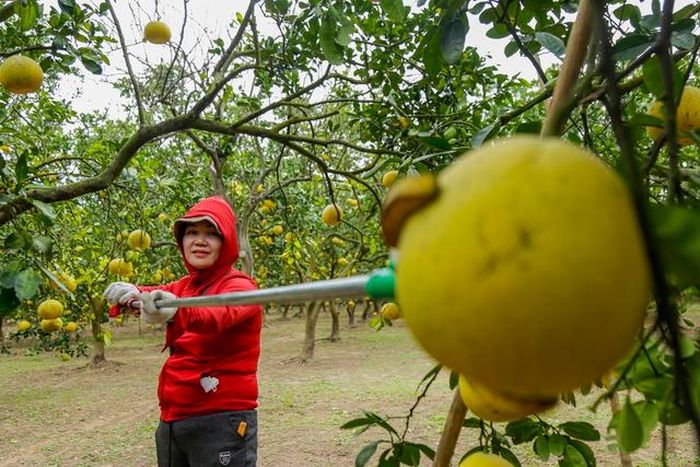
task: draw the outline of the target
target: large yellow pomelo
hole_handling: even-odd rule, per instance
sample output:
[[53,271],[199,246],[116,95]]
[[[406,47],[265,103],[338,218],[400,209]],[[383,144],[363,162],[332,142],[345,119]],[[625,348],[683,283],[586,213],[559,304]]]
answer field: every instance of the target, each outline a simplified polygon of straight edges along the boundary
[[110,261],[108,265],[108,271],[112,274],[125,277],[131,275],[133,272],[133,267],[132,263],[128,262],[121,258],[115,258]]
[[380,315],[385,319],[390,320],[397,320],[400,316],[400,311],[399,307],[396,303],[390,302],[383,305],[380,311]]
[[556,399],[513,399],[501,394],[498,394],[486,388],[475,383],[468,382],[465,377],[460,375],[459,380],[459,391],[463,401],[468,409],[481,419],[494,422],[501,422],[518,420],[530,415],[542,412],[552,407],[556,404]]
[[333,226],[337,225],[340,221],[342,215],[342,211],[338,205],[328,204],[324,209],[322,213],[322,220],[326,225]]
[[31,324],[29,321],[25,320],[21,320],[17,323],[17,327],[18,331],[22,332],[26,331],[31,328]]
[[[677,131],[679,133],[687,131],[695,131],[700,129],[700,89],[692,86],[685,86],[677,108],[676,119]],[[659,100],[653,102],[648,111],[648,114],[659,118],[665,121],[665,105]],[[650,137],[655,140],[661,137],[664,128],[648,126],[647,131]],[[682,146],[692,144],[694,140],[685,136],[678,136],[678,144]]]
[[43,332],[47,333],[51,333],[57,331],[61,329],[63,325],[61,318],[56,318],[54,319],[42,319],[40,322],[40,328]]
[[511,463],[505,459],[495,454],[482,452],[476,452],[471,454],[460,463],[458,467],[512,467]]
[[37,308],[38,315],[42,319],[50,320],[52,319],[59,318],[62,314],[64,309],[62,303],[57,300],[53,299],[47,299],[39,304]]
[[170,41],[171,35],[171,31],[168,25],[161,21],[150,21],[145,25],[144,30],[144,39],[149,42],[155,44],[164,44]]
[[41,66],[31,58],[19,55],[14,55],[4,60],[0,66],[0,83],[9,91],[16,94],[24,94],[37,91],[43,82],[43,72]]
[[641,326],[650,297],[650,271],[631,198],[622,180],[596,157],[574,145],[558,139],[518,136],[467,153],[438,176],[439,193],[434,201],[409,217],[401,230],[398,245],[397,298],[406,322],[422,346],[439,362],[494,391],[518,397],[546,398],[576,388],[605,374],[630,349]]
[[151,244],[151,238],[149,234],[142,230],[138,229],[133,231],[129,234],[127,242],[130,248],[134,250],[141,251],[146,250]]

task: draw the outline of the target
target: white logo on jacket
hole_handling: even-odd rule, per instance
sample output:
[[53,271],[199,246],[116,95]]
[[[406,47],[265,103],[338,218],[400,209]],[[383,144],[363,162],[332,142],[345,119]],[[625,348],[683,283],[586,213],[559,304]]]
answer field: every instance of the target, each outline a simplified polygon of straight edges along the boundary
[[224,465],[229,465],[229,464],[231,460],[231,452],[229,451],[224,451],[219,453],[219,459],[221,464]]
[[214,377],[205,376],[200,379],[200,384],[206,393],[212,391],[216,392],[219,382],[218,378]]

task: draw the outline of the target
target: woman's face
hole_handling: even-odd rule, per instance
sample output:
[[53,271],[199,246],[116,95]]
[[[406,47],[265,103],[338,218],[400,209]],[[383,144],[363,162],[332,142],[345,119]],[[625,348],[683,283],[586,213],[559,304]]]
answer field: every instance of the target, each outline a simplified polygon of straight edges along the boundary
[[219,256],[223,240],[213,225],[207,221],[202,221],[186,226],[182,241],[183,251],[187,262],[194,267],[201,270],[206,269],[214,265]]

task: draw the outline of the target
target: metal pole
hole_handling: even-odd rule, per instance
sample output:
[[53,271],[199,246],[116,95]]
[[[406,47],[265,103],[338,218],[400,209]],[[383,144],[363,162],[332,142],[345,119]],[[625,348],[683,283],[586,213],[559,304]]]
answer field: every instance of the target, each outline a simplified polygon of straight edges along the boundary
[[[365,274],[348,278],[334,279],[282,286],[266,289],[227,293],[215,295],[173,299],[169,300],[159,300],[155,302],[158,308],[168,307],[208,306],[227,305],[242,305],[276,303],[283,304],[336,298],[367,297],[366,286],[370,276]],[[133,308],[140,308],[140,301],[133,301],[128,305]]]

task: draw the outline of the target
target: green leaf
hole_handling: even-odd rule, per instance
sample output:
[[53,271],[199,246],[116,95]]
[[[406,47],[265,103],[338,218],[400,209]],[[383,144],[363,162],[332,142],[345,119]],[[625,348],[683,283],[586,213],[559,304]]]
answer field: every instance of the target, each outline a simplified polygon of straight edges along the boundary
[[673,46],[680,49],[689,50],[693,48],[695,43],[695,37],[691,31],[674,31],[671,35],[671,42]]
[[399,451],[400,455],[399,458],[401,463],[412,466],[417,466],[420,462],[420,450],[417,446],[412,443],[408,442],[398,443],[394,448],[395,452]]
[[[664,84],[660,59],[656,55],[645,62],[642,69],[643,73],[643,79],[646,87],[658,99],[663,99],[666,95],[666,88]],[[675,64],[672,67],[672,79],[674,86],[674,97],[677,99],[680,94],[683,85],[684,77],[682,73]]]
[[337,25],[334,18],[329,15],[324,15],[319,31],[319,38],[321,50],[324,56],[328,62],[334,65],[339,65],[343,63],[343,48],[336,42],[337,30]]
[[636,58],[654,44],[654,37],[649,35],[637,34],[622,37],[613,47],[612,50],[615,60],[620,61],[625,61]]
[[46,253],[51,249],[52,243],[52,239],[48,237],[44,236],[37,236],[32,239],[32,245],[35,250],[41,253]]
[[422,385],[425,382],[441,371],[442,367],[442,365],[441,364],[437,364],[427,372],[421,380],[418,386]]
[[685,335],[681,335],[679,343],[680,349],[680,353],[682,358],[689,358],[697,352],[697,347],[693,339]]
[[22,234],[18,232],[11,232],[5,239],[4,243],[4,247],[11,250],[15,249],[16,250],[23,249],[27,245],[27,241],[26,237]]
[[91,58],[81,56],[80,58],[83,65],[87,70],[94,74],[101,75],[103,70],[101,64]]
[[468,33],[468,23],[460,18],[456,19],[443,25],[440,44],[440,50],[445,61],[449,64],[456,64],[461,58],[464,47],[467,31]]
[[629,399],[627,399],[625,404],[620,413],[616,428],[618,444],[620,448],[623,452],[631,453],[641,446],[643,439],[643,430],[641,422]]
[[593,425],[587,422],[566,422],[559,425],[559,428],[573,438],[589,441],[597,441],[601,439],[600,434]]
[[664,121],[658,117],[654,116],[645,113],[643,114],[635,114],[626,122],[630,125],[641,126],[651,126],[663,128],[664,126]]
[[15,3],[17,9],[16,12],[20,18],[19,26],[23,31],[27,31],[31,29],[36,25],[38,18],[38,14],[36,1],[19,2],[19,1]]
[[501,447],[498,452],[498,455],[507,460],[512,466],[517,467],[521,467],[521,464],[519,460],[515,454],[510,450],[504,447]]
[[480,429],[482,425],[482,421],[478,418],[474,417],[469,417],[464,420],[462,424],[463,427]]
[[535,35],[536,40],[546,49],[557,57],[557,58],[562,59],[564,55],[565,51],[565,45],[563,41],[558,37],[546,32],[536,32]]
[[353,25],[347,18],[343,17],[340,22],[340,27],[335,38],[335,42],[342,47],[346,47],[350,44],[352,40],[351,36],[354,30]]
[[563,454],[563,458],[559,461],[558,465],[561,467],[586,467],[587,463],[585,459],[579,451],[575,447],[571,445],[567,445],[565,449]]
[[677,276],[681,283],[687,285],[695,285],[700,284],[700,211],[677,206],[651,205],[650,210],[651,218],[658,247],[666,270]]
[[416,443],[415,444],[423,454],[431,460],[433,460],[435,456],[435,451],[430,447],[424,444]]
[[74,12],[74,9],[76,5],[74,0],[59,0],[58,3],[61,10],[67,13],[72,16]]
[[548,436],[544,434],[540,434],[535,440],[533,444],[533,452],[544,462],[548,461],[550,454],[548,443]]
[[538,435],[542,433],[542,428],[540,424],[528,418],[525,418],[521,420],[510,422],[506,425],[506,435],[512,438],[514,444],[520,444],[525,442],[529,442],[535,439]]
[[365,417],[361,417],[363,418],[359,418],[351,420],[347,422],[340,427],[342,429],[350,429],[362,426],[369,425],[373,424],[375,422]]
[[560,456],[564,454],[566,446],[567,446],[566,439],[564,436],[555,433],[550,436],[548,440],[548,448],[550,453],[555,456]]
[[29,171],[28,166],[28,152],[24,150],[18,158],[15,168],[15,177],[18,185],[23,183],[27,179]]
[[480,129],[471,139],[471,144],[472,148],[477,148],[481,146],[483,142],[495,135],[496,131],[496,122]]
[[28,199],[39,211],[46,219],[52,222],[56,219],[56,214],[52,207],[48,204],[38,200],[32,199]]
[[446,63],[443,57],[440,49],[441,45],[441,37],[438,30],[435,26],[429,32],[427,36],[429,38],[423,48],[422,55],[422,62],[425,67],[427,73],[434,76],[438,74],[442,69],[445,63]]
[[14,287],[15,293],[18,299],[23,300],[27,300],[33,298],[36,294],[41,283],[40,277],[32,269],[25,269],[16,275]]
[[451,390],[455,389],[458,386],[459,382],[459,373],[455,372],[456,371],[451,371],[450,373],[449,382],[449,386]]
[[380,4],[383,10],[392,22],[401,23],[406,19],[408,12],[408,8],[404,6],[402,0],[381,0]]
[[594,452],[587,444],[581,441],[573,439],[568,440],[569,445],[575,448],[581,455],[584,459],[587,467],[596,467],[597,464]]
[[378,440],[370,443],[365,446],[360,451],[356,457],[355,462],[355,467],[364,467],[376,451],[379,444],[382,440]]
[[16,295],[14,289],[8,288],[0,287],[0,315],[6,315],[13,311],[20,305],[20,301]]

